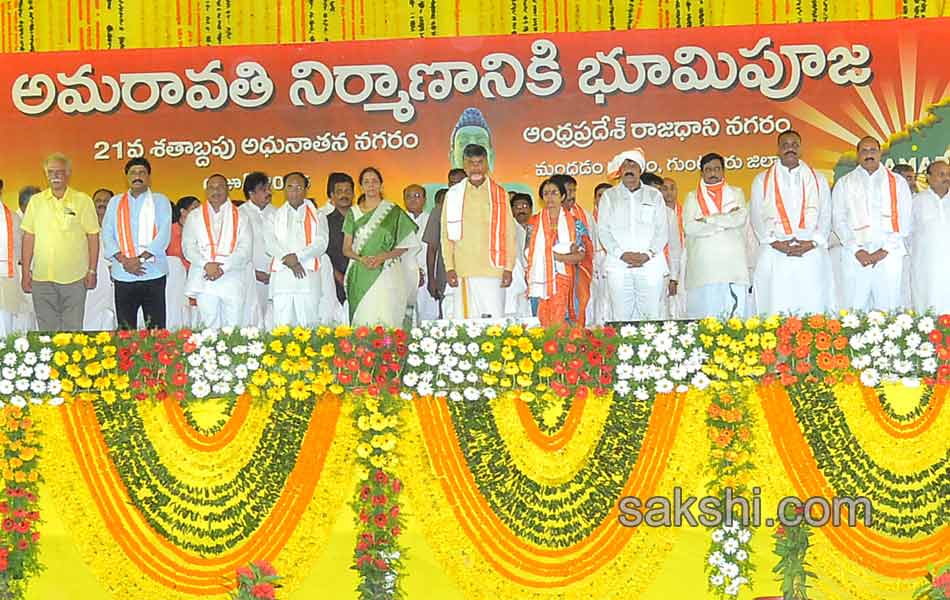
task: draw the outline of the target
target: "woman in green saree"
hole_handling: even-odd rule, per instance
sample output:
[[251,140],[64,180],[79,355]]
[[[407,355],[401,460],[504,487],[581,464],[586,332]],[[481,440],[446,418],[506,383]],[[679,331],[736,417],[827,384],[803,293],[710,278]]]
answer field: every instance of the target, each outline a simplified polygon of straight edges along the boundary
[[359,182],[363,195],[347,214],[343,226],[343,254],[351,260],[346,273],[345,285],[349,306],[350,325],[365,326],[407,327],[407,307],[410,293],[416,294],[415,288],[410,290],[402,262],[403,254],[418,246],[417,227],[405,211],[382,197],[382,174],[373,167],[368,167],[360,173]]

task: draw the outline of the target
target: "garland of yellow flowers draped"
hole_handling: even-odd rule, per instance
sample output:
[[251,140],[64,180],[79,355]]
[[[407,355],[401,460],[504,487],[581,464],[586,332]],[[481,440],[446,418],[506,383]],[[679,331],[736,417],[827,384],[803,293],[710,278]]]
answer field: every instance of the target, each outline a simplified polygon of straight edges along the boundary
[[275,562],[289,590],[301,583],[328,540],[330,526],[344,503],[352,472],[356,435],[349,418],[349,403],[329,394],[317,401],[260,402],[248,407],[245,419],[235,415],[209,442],[220,447],[195,447],[194,440],[180,435],[187,424],[169,417],[163,404],[76,400],[66,407],[38,409],[48,443],[43,468],[54,495],[71,499],[60,507],[86,560],[109,589],[142,598],[171,597],[173,589],[179,595],[220,597],[229,589],[235,568],[260,558]]
[[241,0],[129,0],[114,2],[67,0],[46,3],[32,0],[0,0],[0,52],[210,46],[216,45],[473,35],[734,25],[950,16],[950,3],[946,0],[859,0],[819,0],[727,2],[719,0],[665,0],[658,2],[592,0],[586,3],[563,0],[433,0],[425,3],[408,0]]
[[[619,526],[617,504],[623,496],[647,497],[667,492],[684,481],[695,481],[703,469],[702,460],[690,446],[703,432],[703,393],[664,394],[648,401],[591,395],[564,423],[576,431],[563,447],[532,427],[523,427],[515,395],[502,395],[488,406],[481,403],[455,403],[442,399],[420,398],[409,409],[404,473],[410,504],[441,564],[463,591],[474,597],[539,598],[543,597],[578,598],[628,596],[630,589],[645,589],[680,533],[676,528],[627,528]],[[536,476],[558,456],[563,465],[546,478]]]
[[[820,530],[836,551],[848,559],[884,577],[904,579],[923,575],[933,564],[941,564],[950,558],[950,527],[946,520],[950,497],[946,492],[950,483],[950,450],[946,442],[950,433],[950,411],[942,410],[912,438],[898,438],[879,426],[872,411],[867,410],[866,392],[854,385],[842,384],[830,388],[817,384],[802,384],[790,390],[774,384],[761,390],[763,411],[778,458],[799,497],[868,497],[874,509],[872,526],[867,527],[860,523],[854,527],[825,527]],[[933,393],[939,405],[947,392],[946,386],[942,386]]]

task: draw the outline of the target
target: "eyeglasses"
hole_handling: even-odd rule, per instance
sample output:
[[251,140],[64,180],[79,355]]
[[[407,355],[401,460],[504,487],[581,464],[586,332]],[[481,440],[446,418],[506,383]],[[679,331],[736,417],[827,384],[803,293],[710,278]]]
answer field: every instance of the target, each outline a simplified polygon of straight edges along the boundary
[[291,184],[285,186],[286,191],[287,190],[294,191],[298,191],[306,189],[306,187],[302,185],[298,184]]

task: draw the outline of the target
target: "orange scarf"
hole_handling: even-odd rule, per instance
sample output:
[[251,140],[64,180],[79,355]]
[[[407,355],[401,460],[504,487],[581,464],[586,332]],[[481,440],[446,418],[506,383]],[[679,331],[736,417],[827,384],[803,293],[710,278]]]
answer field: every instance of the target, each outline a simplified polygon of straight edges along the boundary
[[[128,190],[123,195],[120,201],[117,209],[118,229],[118,239],[121,251],[128,258],[130,258],[138,256],[135,249],[135,238],[132,233],[130,204]],[[153,223],[153,240],[157,235],[157,226]]]
[[[774,192],[776,208],[784,230],[786,235],[791,235],[793,232],[781,193],[776,170],[776,165],[773,165],[767,173],[764,187],[767,192],[769,185],[769,180],[771,177]],[[798,229],[806,229],[806,183],[802,180],[802,195],[801,208]],[[820,188],[818,188],[818,179],[814,169],[809,166],[814,179],[816,190],[816,194],[820,194]]]
[[708,217],[711,213],[703,188],[708,192],[711,199],[715,206],[717,214],[721,214],[723,206],[723,189],[726,181],[724,180],[716,184],[705,184],[701,181],[697,188],[696,194],[700,209],[704,217]]
[[[545,277],[545,288],[548,298],[553,298],[556,292],[555,285],[556,278],[553,246],[558,240],[558,231],[557,222],[552,220],[547,209],[542,209],[542,211],[532,216],[529,222],[532,226],[532,232],[530,238],[526,269],[525,270],[526,276],[530,279],[535,258],[536,242],[539,231],[543,228],[544,243]],[[572,244],[576,241],[575,217],[568,211],[562,211],[565,216]],[[574,281],[574,264],[563,263],[570,281]]]
[[[209,241],[211,252],[211,262],[217,262],[217,250],[224,231],[220,231],[217,240],[213,234],[211,223],[211,217],[209,207],[209,202],[205,201],[202,205],[202,215]],[[236,246],[237,234],[238,234],[239,214],[237,208],[231,203],[233,228],[229,254],[233,253]]]

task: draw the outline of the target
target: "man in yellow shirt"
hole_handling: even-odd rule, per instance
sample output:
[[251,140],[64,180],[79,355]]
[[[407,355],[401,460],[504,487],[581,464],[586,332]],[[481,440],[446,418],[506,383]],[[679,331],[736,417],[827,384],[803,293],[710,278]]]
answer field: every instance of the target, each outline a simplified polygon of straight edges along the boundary
[[476,144],[468,144],[463,151],[463,163],[468,178],[451,187],[446,196],[442,213],[442,246],[448,284],[452,290],[451,308],[443,306],[445,319],[504,318],[506,289],[511,285],[516,255],[515,235],[517,226],[512,216],[507,194],[503,188],[488,177],[488,156],[485,148]]
[[99,250],[99,224],[96,210],[90,197],[69,187],[68,183],[71,175],[71,162],[66,156],[55,152],[44,161],[44,169],[50,187],[31,197],[22,221],[22,262],[25,267],[22,272],[22,287],[24,292],[32,293],[39,330],[44,331],[77,331],[82,329],[87,289],[94,289],[97,284],[97,266]]

